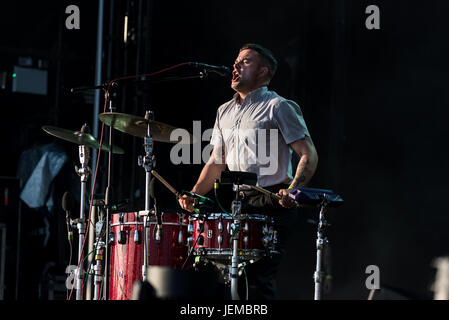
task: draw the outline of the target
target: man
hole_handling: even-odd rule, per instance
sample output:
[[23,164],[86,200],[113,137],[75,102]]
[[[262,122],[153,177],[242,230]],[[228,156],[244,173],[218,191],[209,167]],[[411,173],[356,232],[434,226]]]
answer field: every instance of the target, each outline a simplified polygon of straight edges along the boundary
[[[305,186],[311,179],[316,169],[318,156],[299,107],[295,102],[283,98],[266,88],[277,70],[277,62],[270,51],[258,44],[246,44],[241,48],[233,66],[231,86],[236,92],[233,99],[219,107],[211,140],[214,147],[210,158],[204,167],[196,183],[191,192],[202,195],[207,194],[213,187],[215,180],[220,178],[221,173],[227,167],[233,171],[255,172],[258,177],[258,185],[277,194],[281,199],[277,202],[270,197],[253,190],[243,191],[244,205],[241,212],[269,214],[276,219],[279,237],[278,247],[279,255],[264,258],[246,268],[250,299],[275,299],[274,280],[283,254],[285,250],[285,245],[296,215],[295,203],[288,197],[289,189],[298,186]],[[180,207],[189,211],[193,210],[193,199],[185,196],[179,199]],[[293,151],[297,153],[300,159],[293,176],[291,163]],[[245,295],[245,286],[238,283],[240,296]],[[267,150],[269,154],[267,163],[266,154]]]

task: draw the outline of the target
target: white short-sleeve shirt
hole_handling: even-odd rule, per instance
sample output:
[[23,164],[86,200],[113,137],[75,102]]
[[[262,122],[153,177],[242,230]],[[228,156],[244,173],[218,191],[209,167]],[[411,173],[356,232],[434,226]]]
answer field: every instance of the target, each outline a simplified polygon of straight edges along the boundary
[[226,163],[230,171],[241,171],[257,173],[258,178],[258,186],[265,187],[281,183],[289,183],[293,179],[291,161],[293,151],[289,144],[306,136],[310,136],[300,108],[294,101],[288,100],[269,90],[265,86],[257,89],[248,94],[241,105],[236,100],[237,94],[232,99],[218,108],[211,140],[211,144],[215,146],[225,146]]

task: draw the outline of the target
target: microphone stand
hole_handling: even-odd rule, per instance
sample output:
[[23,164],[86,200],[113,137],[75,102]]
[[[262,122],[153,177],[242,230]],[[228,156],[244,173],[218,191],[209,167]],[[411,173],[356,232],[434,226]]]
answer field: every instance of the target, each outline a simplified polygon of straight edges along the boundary
[[140,82],[152,84],[156,84],[168,82],[184,80],[198,79],[202,79],[207,78],[208,74],[207,70],[204,70],[199,72],[199,73],[195,75],[179,76],[168,77],[157,80],[149,79],[135,79],[134,83],[135,82],[141,83]]
[[[94,90],[101,89],[105,91],[107,91],[109,84],[108,82],[105,83],[100,85],[94,86],[87,86],[75,87],[70,89],[70,93],[76,93],[90,90]],[[111,88],[113,88],[118,85],[116,84],[118,83],[114,82],[111,84]]]
[[[126,77],[122,79],[116,79],[119,80],[133,80],[132,83],[144,83],[155,84],[183,80],[199,79],[203,79],[207,77],[209,73],[206,69],[198,72],[198,74],[181,76],[175,76],[167,77],[159,79],[154,79],[150,78],[150,79],[131,77],[130,78]],[[85,91],[101,89],[105,91],[108,89],[109,85],[108,83],[104,83],[104,84],[96,86],[84,86],[71,88],[69,91],[73,94]],[[114,81],[110,87],[111,91],[119,84]]]
[[[109,261],[110,247],[109,243],[110,233],[110,224],[111,214],[112,194],[111,177],[112,165],[112,149],[113,137],[112,133],[113,129],[111,125],[109,128],[109,143],[108,162],[107,185],[105,192],[105,239],[104,244],[105,248],[104,269],[104,279],[103,296],[103,300],[108,300],[109,296]],[[115,97],[115,92],[112,92],[112,96],[109,100],[109,113],[114,111],[113,101]],[[107,92],[105,99],[108,99],[107,94],[111,94]]]

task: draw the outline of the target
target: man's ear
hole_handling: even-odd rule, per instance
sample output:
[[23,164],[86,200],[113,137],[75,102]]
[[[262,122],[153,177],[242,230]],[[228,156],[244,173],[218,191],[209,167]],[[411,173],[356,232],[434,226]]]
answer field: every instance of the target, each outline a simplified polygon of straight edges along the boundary
[[264,66],[259,69],[259,77],[262,77],[260,78],[264,79],[268,77],[269,68],[265,66]]

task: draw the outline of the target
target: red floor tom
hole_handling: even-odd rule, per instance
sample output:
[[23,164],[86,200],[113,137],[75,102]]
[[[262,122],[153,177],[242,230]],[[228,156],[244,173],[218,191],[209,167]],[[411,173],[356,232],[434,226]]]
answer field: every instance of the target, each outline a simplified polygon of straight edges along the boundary
[[[144,248],[143,244],[145,239],[143,221],[143,217],[139,216],[139,212],[113,214],[111,223],[110,268],[109,300],[127,300],[131,299],[134,282],[142,280],[142,267],[144,263]],[[147,223],[148,229],[149,242],[148,249],[148,266],[165,266],[177,269],[182,268],[187,258],[188,251],[187,242],[187,235],[188,219],[181,214],[168,212],[162,213],[162,223],[159,233],[156,218],[152,215]],[[186,263],[185,268],[190,268],[193,263]]]

